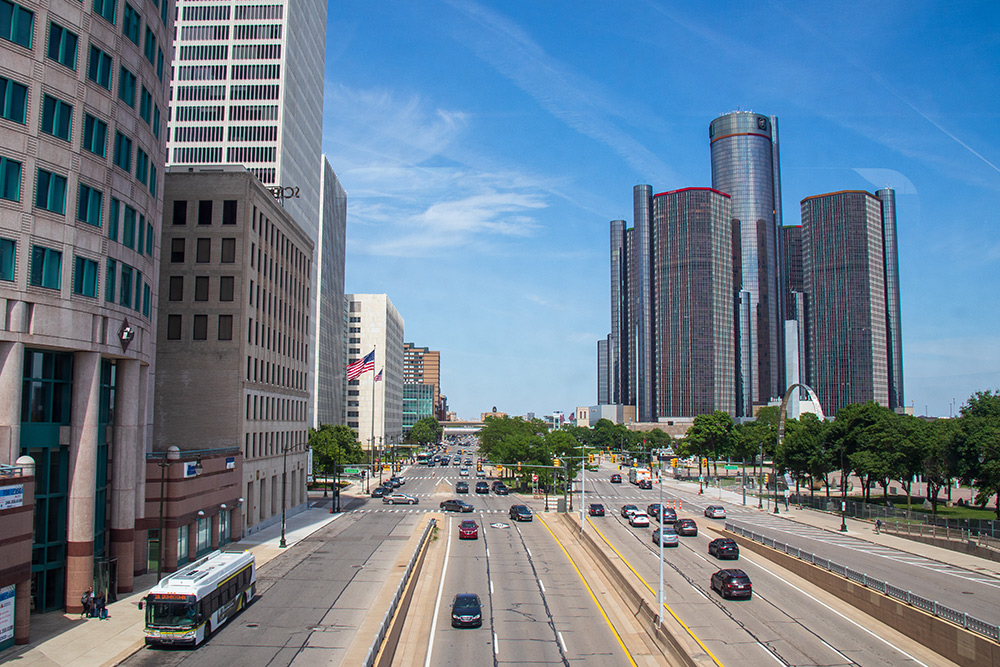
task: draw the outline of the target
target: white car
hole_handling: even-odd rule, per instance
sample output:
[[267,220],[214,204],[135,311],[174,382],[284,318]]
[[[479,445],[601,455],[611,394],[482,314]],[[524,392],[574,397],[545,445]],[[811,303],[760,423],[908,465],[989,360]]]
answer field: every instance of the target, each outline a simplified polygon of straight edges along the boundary
[[704,516],[710,518],[715,518],[726,519],[726,512],[724,507],[720,505],[710,505],[705,508],[704,512]]
[[481,469],[477,469],[476,476],[478,478],[482,478],[486,476],[485,470]]
[[382,500],[384,504],[418,504],[418,499],[409,495],[397,492],[385,495]]
[[629,518],[630,525],[634,527],[648,527],[650,524],[649,516],[643,512],[633,512]]
[[467,477],[469,476],[469,472],[467,468],[461,468],[459,474],[463,477]]

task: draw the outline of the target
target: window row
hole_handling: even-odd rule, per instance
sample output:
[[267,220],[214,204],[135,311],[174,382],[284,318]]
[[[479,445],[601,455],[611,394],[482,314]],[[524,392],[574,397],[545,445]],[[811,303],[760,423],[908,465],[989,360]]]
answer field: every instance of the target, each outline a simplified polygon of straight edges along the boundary
[[280,40],[282,36],[282,25],[278,24],[249,24],[245,25],[234,25],[234,40],[260,40],[269,39]]
[[[234,302],[235,276],[218,276],[218,302]],[[209,302],[211,276],[195,276],[194,287],[194,302]],[[184,301],[184,276],[170,276],[168,286],[168,301],[179,302]]]
[[177,101],[216,101],[225,99],[225,86],[221,85],[201,86],[195,86],[187,85],[177,87],[176,94]]
[[250,45],[233,45],[233,57],[237,60],[281,60],[281,44],[254,44]]
[[277,126],[273,125],[261,126],[238,125],[228,127],[228,141],[277,141]]
[[225,25],[198,25],[196,26],[183,26],[181,29],[181,41],[227,41],[229,38],[229,27]]
[[243,100],[277,100],[280,96],[280,86],[276,84],[235,84],[230,86],[230,100],[236,101]]
[[172,107],[171,111],[176,121],[220,121],[225,119],[225,108],[221,105],[197,105],[195,106],[188,106]]
[[237,6],[234,18],[237,20],[281,20],[283,16],[283,6],[279,4],[270,4],[268,5],[249,5]]
[[180,46],[179,59],[181,61],[206,60],[228,60],[229,47],[225,45],[194,45],[192,46]]
[[266,396],[246,394],[246,419],[251,420],[280,421],[300,421],[306,419],[306,403],[298,399],[286,398],[275,396]]
[[183,20],[188,21],[228,21],[230,17],[230,6],[185,6],[182,15]]
[[240,163],[244,164],[252,162],[274,162],[276,159],[276,147],[260,146],[233,146],[226,148],[226,161],[229,163]]
[[[198,200],[198,216],[197,225],[211,225],[213,220],[214,200]],[[237,225],[237,209],[238,205],[236,200],[222,200],[222,225]],[[188,218],[188,200],[175,200],[173,206],[172,225],[186,225]]]
[[278,119],[278,105],[241,105],[239,106],[231,106],[229,109],[229,119],[241,121],[251,120],[264,121],[273,121]]
[[216,164],[222,161],[222,147],[181,147],[173,149],[173,162],[177,164],[203,164],[201,163]]
[[305,388],[306,372],[292,369],[278,364],[247,356],[247,381],[269,384],[300,390]]
[[280,79],[280,64],[274,64],[233,65],[231,69],[231,79],[236,80],[249,80]]
[[207,126],[200,125],[196,126],[180,126],[176,127],[172,139],[175,142],[221,142],[223,138],[223,127],[219,126]]
[[[212,238],[196,238],[195,243],[195,263],[212,263]],[[177,264],[185,262],[186,248],[186,237],[173,237],[171,241],[170,263]],[[222,238],[221,245],[220,263],[235,263],[236,238]]]
[[[191,316],[191,340],[208,340],[208,325],[209,317],[205,314],[196,314]],[[217,318],[216,336],[219,341],[233,340],[233,316],[229,314],[219,314]],[[182,340],[183,318],[182,314],[167,314],[167,340]]]

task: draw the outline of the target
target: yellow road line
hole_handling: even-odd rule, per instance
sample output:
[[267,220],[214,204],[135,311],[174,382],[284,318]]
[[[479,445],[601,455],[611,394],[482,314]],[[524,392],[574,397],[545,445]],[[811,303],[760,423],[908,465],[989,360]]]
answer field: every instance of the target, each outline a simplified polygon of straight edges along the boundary
[[609,628],[610,628],[622,649],[625,653],[630,663],[633,667],[637,667],[637,664],[632,657],[619,634],[614,627],[599,601],[574,561],[560,541],[542,518],[540,514],[536,514],[539,520],[556,542],[569,561],[583,583],[595,604],[596,604]]
[[[656,593],[652,588],[621,554],[600,531],[588,516],[588,522],[601,538],[618,556],[647,589],[652,593]],[[704,644],[682,620],[677,615],[665,602],[663,606],[670,614],[698,644],[715,663],[718,667],[723,667],[722,663],[718,660]]]

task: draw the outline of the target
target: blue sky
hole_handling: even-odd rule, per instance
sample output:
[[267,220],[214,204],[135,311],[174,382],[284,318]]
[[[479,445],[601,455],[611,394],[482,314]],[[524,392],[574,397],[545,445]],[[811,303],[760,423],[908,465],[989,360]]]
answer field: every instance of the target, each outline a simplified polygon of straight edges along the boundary
[[348,194],[346,291],[388,294],[405,321],[405,340],[442,351],[442,389],[461,418],[496,408],[511,414],[544,414],[596,403],[596,341],[610,331],[609,220],[631,220],[632,186],[648,182],[656,192],[711,184],[707,125],[718,115],[740,108],[779,117],[784,224],[800,224],[799,202],[807,196],[845,189],[896,188],[902,304],[905,399],[920,414],[946,416],[976,391],[1000,387],[1000,96],[1000,5],[994,2],[713,2],[415,2],[340,0],[329,7],[323,148]]

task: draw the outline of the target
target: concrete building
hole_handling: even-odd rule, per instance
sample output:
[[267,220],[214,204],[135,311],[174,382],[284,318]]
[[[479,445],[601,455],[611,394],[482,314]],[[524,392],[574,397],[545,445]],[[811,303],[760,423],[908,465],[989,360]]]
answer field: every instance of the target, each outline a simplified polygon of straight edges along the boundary
[[629,391],[628,370],[631,366],[629,351],[628,325],[629,317],[627,239],[629,235],[625,220],[612,220],[610,224],[611,332],[609,338],[609,372],[611,376],[610,397],[609,403],[621,405],[631,404],[631,397]]
[[[265,187],[244,167],[170,167],[166,178],[163,247],[168,249],[159,277],[159,293],[163,296],[157,333],[157,367],[153,448],[159,457],[173,445],[188,455],[212,460],[214,482],[175,496],[167,489],[169,503],[177,503],[178,513],[169,513],[164,543],[167,560],[175,543],[183,562],[186,538],[190,554],[200,553],[207,543],[204,537],[196,549],[182,531],[204,531],[209,538],[218,533],[203,523],[222,511],[219,523],[230,523],[235,534],[250,533],[278,521],[284,506],[290,514],[305,508],[307,446],[312,386],[309,349],[314,338],[311,315],[314,246],[311,239]],[[189,528],[195,516],[201,517],[202,527]],[[243,498],[242,512],[231,513]],[[230,492],[220,496],[217,491],[225,486]],[[200,502],[191,497],[204,492]],[[150,487],[147,502],[155,498]]]
[[898,412],[905,412],[905,398],[904,394],[899,271],[896,221],[895,191],[889,187],[880,189],[875,193],[881,203],[881,211],[883,246],[883,254],[885,270],[886,314],[886,326],[889,372],[889,399],[888,407]]
[[0,465],[0,533],[3,537],[0,543],[0,605],[3,609],[0,619],[0,652],[17,644],[29,643],[31,599],[31,571],[33,543],[35,477],[33,460],[29,457],[20,457],[14,465]]
[[688,188],[655,195],[653,199],[653,234],[656,241],[653,269],[656,320],[655,338],[657,363],[656,390],[657,416],[692,417],[721,410],[733,415],[736,411],[735,336],[733,317],[734,278],[733,261],[733,243],[734,235],[730,195],[708,188]]
[[55,481],[35,489],[36,518],[31,566],[31,609],[80,611],[80,595],[96,580],[110,580],[109,593],[132,591],[134,573],[145,571],[145,539],[136,539],[136,524],[144,514],[144,476],[153,373],[159,246],[173,14],[172,3],[143,3],[141,15],[130,3],[22,0],[4,3],[0,15],[8,29],[0,40],[0,83],[4,92],[0,133],[0,288],[6,314],[0,337],[0,463],[12,464],[24,453],[36,461],[36,479]]
[[732,196],[732,217],[739,221],[740,239],[737,267],[739,279],[737,283],[737,417],[750,417],[754,406],[767,405],[771,398],[783,395],[785,386],[783,370],[783,281],[779,246],[782,223],[777,118],[744,111],[727,113],[712,121],[709,127],[711,153],[712,187]]
[[613,346],[612,335],[610,334],[605,338],[597,341],[597,403],[600,405],[607,405],[612,403],[611,387],[613,386],[613,377],[611,357],[610,351]]
[[401,442],[402,437],[404,321],[386,294],[347,294],[345,298],[348,312],[348,364],[363,358],[374,349],[375,354],[374,369],[347,383],[347,424],[357,432],[362,448],[373,449]]
[[347,196],[328,161],[324,158],[320,208],[321,214],[321,225],[316,256],[319,289],[314,290],[318,299],[316,322],[318,341],[314,357],[313,392],[316,408],[312,425],[314,429],[324,424],[345,424],[344,412],[346,385],[346,313],[344,307],[347,204]]
[[805,198],[801,201],[804,279],[808,308],[809,385],[814,389],[826,414],[835,416],[839,409],[851,403],[875,401],[885,406],[889,405],[889,373],[882,205],[878,197],[863,191],[842,191]]
[[428,417],[434,417],[440,420],[441,395],[440,386],[440,352],[431,350],[426,347],[418,347],[411,343],[404,343],[403,354],[403,429],[405,434],[419,420]]
[[628,249],[628,296],[629,300],[628,339],[633,347],[630,351],[629,359],[634,365],[628,370],[634,385],[634,390],[631,394],[639,421],[652,421],[656,419],[655,383],[656,373],[656,343],[655,339],[656,299],[653,272],[655,242],[652,220],[652,186],[641,184],[633,187],[633,226]]

